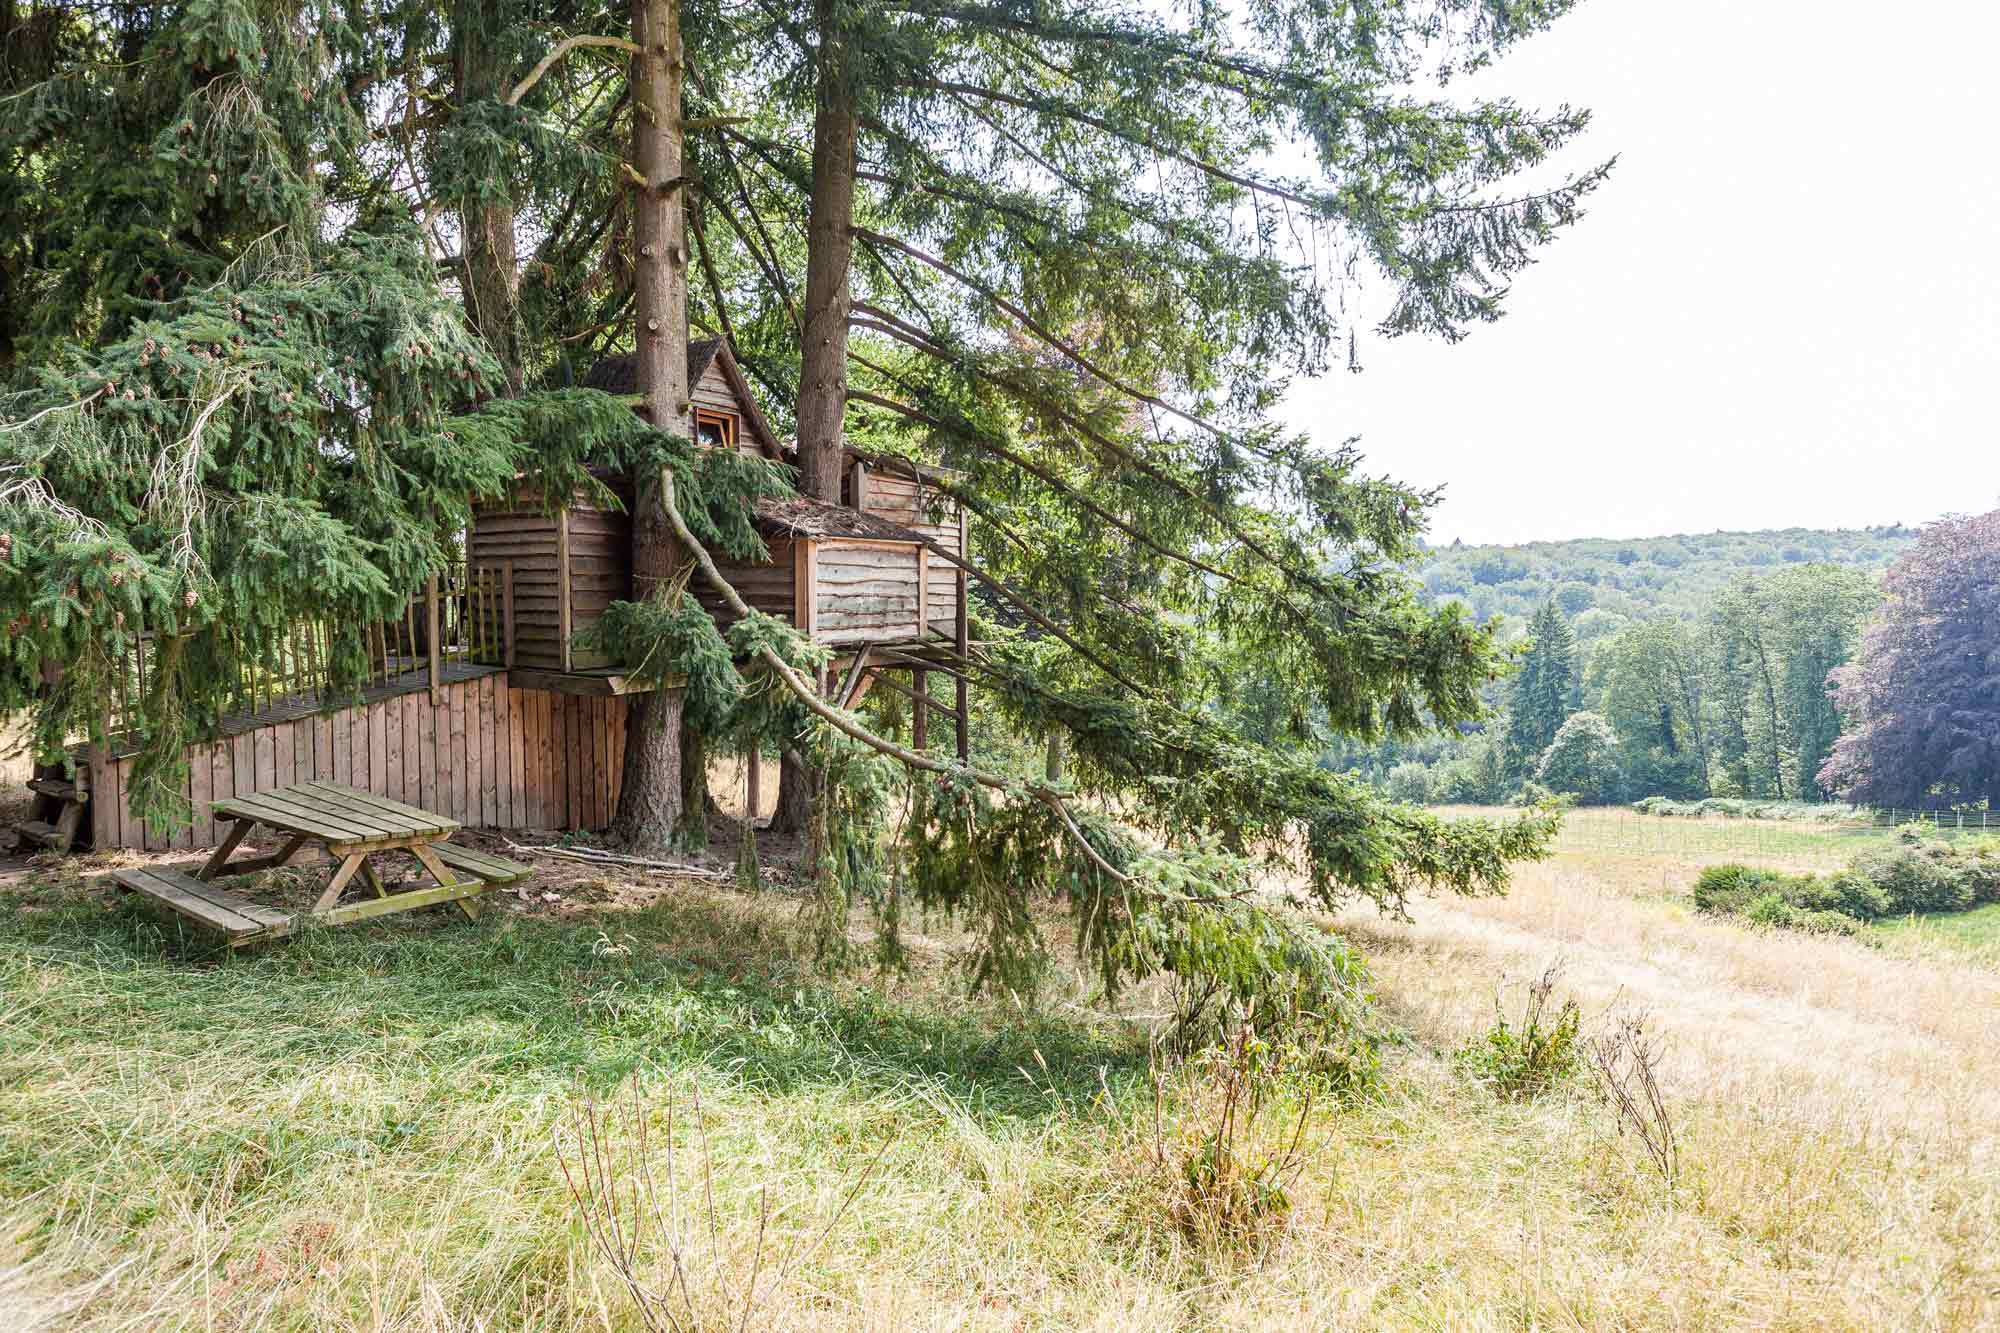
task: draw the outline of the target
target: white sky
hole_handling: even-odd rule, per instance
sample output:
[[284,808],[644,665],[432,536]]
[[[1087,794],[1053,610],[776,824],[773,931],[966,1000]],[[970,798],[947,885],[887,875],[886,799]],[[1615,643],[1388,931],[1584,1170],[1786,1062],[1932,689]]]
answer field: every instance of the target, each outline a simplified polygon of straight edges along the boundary
[[1325,443],[1360,434],[1369,469],[1415,485],[1448,484],[1430,540],[1488,542],[1922,521],[2000,506],[2000,163],[1995,148],[2000,7],[1977,0],[1915,0],[1892,7],[1855,0],[1592,0],[1462,88],[1548,107],[1566,100],[1596,113],[1576,161],[1621,157],[1582,220],[1515,281],[1506,316],[1458,343],[1363,336],[1359,376],[1341,369],[1292,389],[1287,418]]

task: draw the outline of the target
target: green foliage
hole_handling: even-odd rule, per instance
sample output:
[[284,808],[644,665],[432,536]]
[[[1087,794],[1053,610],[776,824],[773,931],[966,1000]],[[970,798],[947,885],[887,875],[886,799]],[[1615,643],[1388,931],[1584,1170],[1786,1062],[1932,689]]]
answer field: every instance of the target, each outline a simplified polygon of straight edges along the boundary
[[1764,925],[1852,934],[1864,922],[1915,914],[1967,911],[2000,901],[2000,838],[1976,837],[1949,841],[1916,826],[1909,827],[1893,846],[1862,853],[1849,868],[1829,876],[1793,875],[1736,865],[1710,866],[1700,873],[1692,895],[1697,909],[1711,914],[1743,916]]
[[1577,712],[1564,721],[1548,748],[1543,752],[1535,770],[1535,781],[1549,790],[1575,798],[1584,805],[1609,804],[1621,799],[1625,781],[1619,766],[1617,739],[1608,722],[1593,712]]
[[1520,774],[1532,773],[1540,757],[1555,740],[1566,719],[1576,710],[1579,675],[1575,657],[1574,638],[1568,622],[1552,601],[1542,605],[1528,625],[1529,643],[1509,693],[1506,735],[1511,767]]
[[1515,1100],[1532,1100],[1574,1079],[1584,1067],[1584,1051],[1580,1032],[1582,1016],[1579,1004],[1571,997],[1551,1006],[1560,970],[1556,964],[1530,985],[1520,1020],[1511,1024],[1496,998],[1494,1027],[1456,1053],[1455,1060],[1462,1072],[1493,1089],[1498,1095]]

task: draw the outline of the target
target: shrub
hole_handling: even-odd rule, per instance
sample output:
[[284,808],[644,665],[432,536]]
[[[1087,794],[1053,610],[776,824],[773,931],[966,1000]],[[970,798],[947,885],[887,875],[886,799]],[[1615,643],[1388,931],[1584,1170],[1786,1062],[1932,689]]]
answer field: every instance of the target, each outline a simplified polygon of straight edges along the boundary
[[1564,999],[1551,1015],[1550,1004],[1560,972],[1560,963],[1551,965],[1531,988],[1520,1024],[1511,1026],[1496,1000],[1496,1023],[1481,1037],[1456,1052],[1459,1068],[1503,1097],[1528,1101],[1573,1078],[1582,1068],[1583,1052],[1579,1034],[1582,1013],[1575,999]]
[[1693,898],[1697,910],[1711,914],[1743,914],[1750,904],[1765,892],[1772,880],[1782,878],[1775,872],[1742,865],[1727,864],[1708,867],[1702,870],[1694,885]]
[[1887,900],[1887,911],[1894,914],[1965,910],[1978,904],[1974,877],[1949,845],[1940,839],[1906,833],[1896,846],[1860,856],[1852,868],[1872,882]]

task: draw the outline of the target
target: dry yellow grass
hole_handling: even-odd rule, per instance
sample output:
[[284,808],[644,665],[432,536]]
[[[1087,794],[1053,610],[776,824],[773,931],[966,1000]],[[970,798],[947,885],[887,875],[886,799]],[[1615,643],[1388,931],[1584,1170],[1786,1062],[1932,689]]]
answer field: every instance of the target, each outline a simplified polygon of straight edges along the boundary
[[[2000,973],[1937,956],[1899,957],[1850,941],[1754,932],[1693,916],[1679,899],[1697,866],[1662,856],[1571,853],[1522,870],[1506,899],[1418,901],[1408,925],[1356,911],[1339,920],[1372,954],[1384,1004],[1411,1038],[1391,1051],[1382,1097],[1313,1111],[1289,1224],[1263,1249],[1216,1253],[1163,1220],[1141,1024],[1084,1015],[1077,981],[1039,1018],[963,1000],[944,937],[922,941],[915,975],[820,986],[801,968],[791,903],[672,885],[653,909],[521,924],[347,932],[217,970],[158,956],[74,886],[45,886],[13,919],[0,1016],[0,1192],[16,1247],[0,1254],[0,1326],[622,1330],[640,1326],[630,1296],[578,1222],[555,1157],[572,1140],[577,1090],[639,1079],[651,1111],[656,1172],[666,1105],[681,1111],[680,1179],[710,1185],[717,1203],[682,1215],[701,1325],[815,1329],[1978,1328],[2000,1325]],[[1644,1008],[1669,1044],[1663,1076],[1684,1136],[1682,1183],[1669,1191],[1584,1084],[1526,1105],[1502,1101],[1457,1073],[1449,1056],[1555,958],[1594,1026],[1616,1009]],[[881,1159],[824,1246],[778,1275],[777,1256],[819,1234],[863,1161]],[[706,1133],[686,1129],[696,1087]]]

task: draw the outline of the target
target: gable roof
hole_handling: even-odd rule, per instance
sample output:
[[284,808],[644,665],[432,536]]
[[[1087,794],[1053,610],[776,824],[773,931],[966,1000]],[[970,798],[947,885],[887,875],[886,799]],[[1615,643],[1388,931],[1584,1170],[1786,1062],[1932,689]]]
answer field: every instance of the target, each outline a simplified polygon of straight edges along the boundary
[[[719,370],[730,388],[741,415],[759,449],[766,457],[783,460],[783,450],[755,399],[727,341],[722,338],[691,340],[688,345],[688,381],[691,387],[713,366]],[[603,358],[591,366],[582,379],[580,386],[619,395],[629,395],[638,393],[637,358],[634,353]]]

